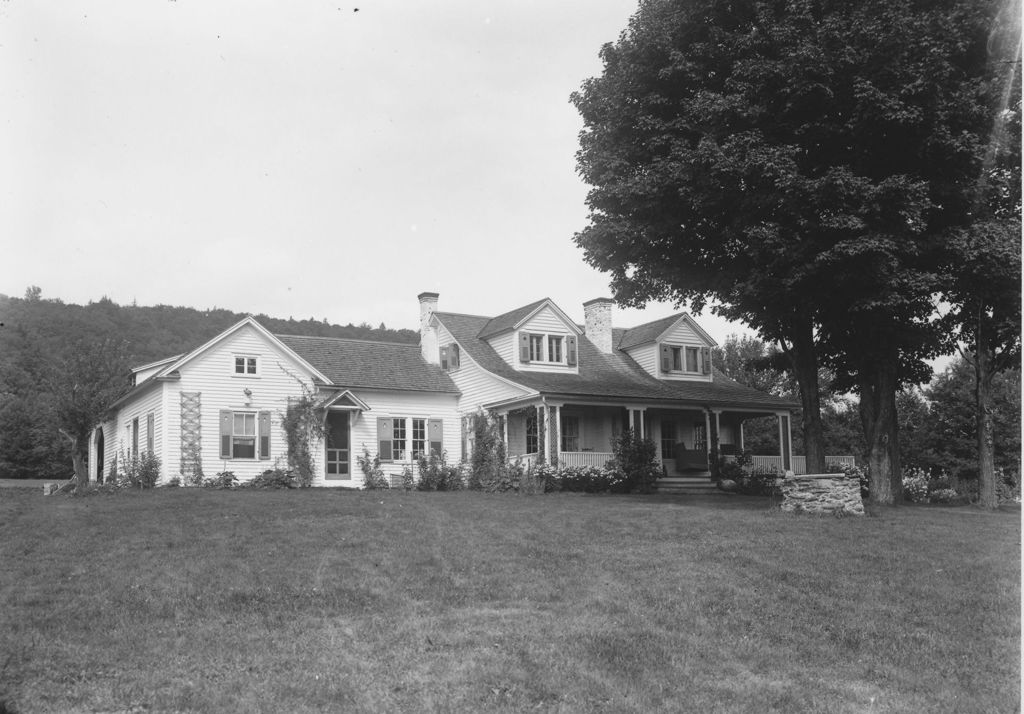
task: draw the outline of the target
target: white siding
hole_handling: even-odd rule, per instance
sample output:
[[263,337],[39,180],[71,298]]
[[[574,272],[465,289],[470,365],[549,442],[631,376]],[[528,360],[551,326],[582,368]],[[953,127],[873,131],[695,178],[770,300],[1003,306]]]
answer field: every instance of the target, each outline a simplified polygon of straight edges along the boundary
[[[558,316],[550,306],[545,306],[537,314],[532,317],[517,331],[509,336],[513,339],[512,354],[515,361],[511,363],[518,369],[526,371],[564,373],[578,373],[578,366],[569,366],[564,363],[566,358],[566,337],[578,334]],[[529,362],[525,363],[519,361],[519,335],[523,332],[545,335],[545,355],[547,348],[547,336],[562,336],[562,363]]]
[[690,325],[685,319],[680,319],[661,339],[660,343],[649,343],[630,348],[627,352],[643,369],[656,378],[668,380],[709,382],[713,380],[711,374],[679,372],[663,373],[660,367],[660,344],[683,348],[688,347],[695,347],[702,348],[711,346]]
[[[351,481],[324,479],[325,446],[321,443],[314,448],[317,477],[313,484],[319,486],[341,486],[355,488],[362,487],[364,478],[357,462],[357,457],[367,451],[372,457],[378,454],[377,423],[378,418],[407,418],[441,419],[443,423],[443,446],[448,464],[458,464],[462,458],[461,419],[457,409],[457,398],[455,394],[375,390],[360,390],[352,389],[353,393],[370,407],[370,411],[363,413],[354,412],[350,421]],[[409,458],[404,461],[382,463],[382,469],[390,476],[400,476],[405,466],[413,467],[413,461]],[[411,424],[407,423],[406,431],[407,439],[411,441]]]
[[487,341],[503,360],[510,365],[516,365],[518,358],[518,349],[516,339],[516,334],[513,332],[508,332],[493,337],[487,340]]
[[[462,349],[460,367],[448,373],[462,394],[458,404],[458,411],[464,414],[476,412],[482,405],[526,395],[532,393],[526,389],[512,385],[482,368]],[[439,328],[438,337],[442,345],[450,343],[455,340],[448,330],[442,324]]]
[[135,418],[139,420],[138,452],[140,456],[147,448],[147,427],[148,415],[152,414],[154,418],[154,453],[161,459],[160,478],[165,481],[168,473],[167,464],[163,456],[167,427],[163,407],[163,384],[156,384],[138,397],[120,408],[114,421],[106,424],[104,432],[104,478],[109,472],[110,464],[116,453],[119,463],[131,455],[132,441],[132,425]]
[[[246,325],[184,365],[181,370],[181,379],[169,388],[167,405],[169,426],[168,453],[165,473],[178,476],[180,468],[180,392],[201,392],[201,429],[202,463],[205,476],[210,477],[221,471],[231,471],[241,480],[248,480],[277,464],[284,465],[287,457],[286,440],[281,424],[289,396],[299,396],[302,392],[298,379],[310,385],[310,376],[303,367],[270,342],[253,327]],[[271,440],[269,460],[251,459],[221,460],[220,455],[220,436],[219,411],[226,410],[252,412],[271,411]],[[256,355],[259,360],[258,375],[234,375],[234,358],[235,354]],[[242,392],[245,388],[251,390],[251,399]]]
[[658,346],[654,343],[650,343],[626,350],[627,354],[640,366],[647,372],[653,376],[660,377],[658,361]]

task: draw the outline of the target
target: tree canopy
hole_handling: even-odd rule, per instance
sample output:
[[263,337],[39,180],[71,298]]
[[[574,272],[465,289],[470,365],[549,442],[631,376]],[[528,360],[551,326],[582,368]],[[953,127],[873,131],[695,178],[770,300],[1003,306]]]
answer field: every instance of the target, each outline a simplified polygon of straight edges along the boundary
[[822,361],[832,369],[840,387],[859,391],[861,417],[872,463],[872,493],[880,500],[896,500],[900,487],[894,395],[901,384],[925,381],[931,374],[925,360],[949,347],[949,336],[931,318],[943,282],[940,234],[971,223],[971,208],[1000,87],[988,62],[987,40],[1001,4],[994,0],[826,1],[645,0],[617,42],[602,47],[603,75],[586,81],[571,98],[584,119],[577,167],[588,184],[589,224],[575,236],[589,263],[610,274],[615,299],[634,306],[656,298],[690,303],[698,310],[710,301],[717,312],[750,325],[788,352],[801,390],[809,459],[821,434],[816,378]]

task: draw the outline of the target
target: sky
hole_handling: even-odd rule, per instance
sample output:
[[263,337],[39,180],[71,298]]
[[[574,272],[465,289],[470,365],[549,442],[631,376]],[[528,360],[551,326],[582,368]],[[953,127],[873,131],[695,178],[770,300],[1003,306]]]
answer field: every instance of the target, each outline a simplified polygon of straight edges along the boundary
[[[600,46],[617,38],[636,8],[636,0],[484,0],[304,2],[165,0],[5,0],[0,7],[0,293],[20,298],[30,284],[42,287],[42,297],[83,304],[105,296],[121,304],[217,307],[256,314],[413,328],[418,327],[417,293],[439,292],[439,310],[494,316],[545,296],[582,322],[582,302],[610,294],[607,276],[588,266],[572,238],[587,223],[586,190],[574,167],[582,121],[568,97],[586,78],[601,74]],[[675,306],[655,303],[644,310],[616,310],[614,324],[628,327],[671,314]],[[717,341],[744,329],[706,313],[697,319]]]

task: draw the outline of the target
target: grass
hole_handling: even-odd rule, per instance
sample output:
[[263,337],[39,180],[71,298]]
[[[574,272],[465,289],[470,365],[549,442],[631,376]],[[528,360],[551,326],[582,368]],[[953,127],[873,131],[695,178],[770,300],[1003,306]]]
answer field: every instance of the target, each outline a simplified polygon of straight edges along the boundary
[[867,518],[798,517],[772,512],[758,499],[584,496],[567,494],[525,497],[465,493],[235,492],[165,489],[83,497],[42,497],[35,491],[0,490],[0,711],[395,711],[1006,712],[1018,710],[1020,691],[1020,513],[916,507],[889,508]]

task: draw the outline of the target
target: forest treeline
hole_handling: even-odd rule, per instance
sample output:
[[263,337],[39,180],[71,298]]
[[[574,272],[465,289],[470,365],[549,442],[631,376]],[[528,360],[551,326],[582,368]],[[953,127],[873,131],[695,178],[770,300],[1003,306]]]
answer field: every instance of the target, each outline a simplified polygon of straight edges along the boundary
[[[130,365],[139,365],[179,354],[197,347],[245,317],[244,313],[218,308],[203,310],[165,305],[150,306],[120,305],[106,297],[84,305],[65,303],[57,299],[45,299],[34,285],[20,298],[0,295],[0,478],[68,478],[71,472],[71,451],[67,440],[61,437],[53,411],[54,397],[45,374],[68,360],[72,351],[84,344],[103,341],[122,342]],[[315,319],[283,319],[260,314],[254,317],[272,333],[381,340],[415,344],[419,333],[409,329],[389,329],[384,325],[338,325]]]

